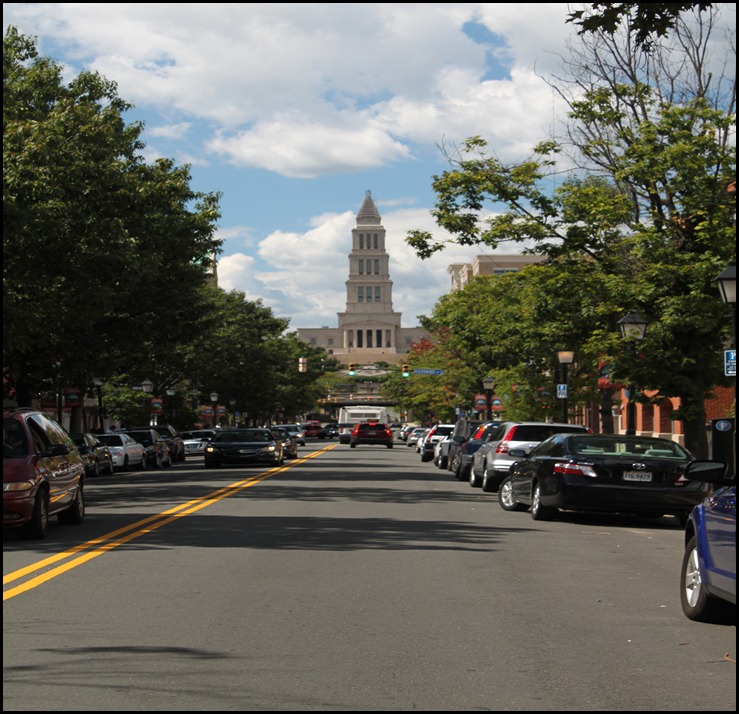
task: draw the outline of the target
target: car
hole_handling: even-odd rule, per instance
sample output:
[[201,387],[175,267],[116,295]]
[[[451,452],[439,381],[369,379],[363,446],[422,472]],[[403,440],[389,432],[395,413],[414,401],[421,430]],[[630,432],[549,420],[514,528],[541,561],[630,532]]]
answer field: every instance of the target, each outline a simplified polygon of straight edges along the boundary
[[300,446],[306,446],[305,435],[301,428],[299,424],[295,423],[289,423],[287,424],[278,424],[273,426],[279,428],[283,428],[290,432]]
[[277,439],[282,441],[284,457],[290,459],[294,459],[298,458],[298,450],[299,444],[296,436],[283,427],[272,426],[270,429]]
[[97,477],[103,474],[112,475],[114,470],[113,463],[113,459],[109,447],[99,440],[98,436],[92,433],[84,432],[70,435],[82,458],[84,463],[87,477]]
[[321,433],[318,438],[334,438],[338,437],[339,433],[338,423],[334,422],[330,422],[323,425]]
[[437,442],[453,432],[455,424],[436,424],[431,428],[424,438],[420,448],[421,461],[425,462],[433,460],[434,455],[434,449]]
[[146,453],[146,459],[145,466],[148,467],[160,468],[172,466],[173,460],[167,440],[163,437],[152,427],[150,428],[127,429],[121,432],[133,438],[144,446]]
[[531,449],[519,448],[510,449],[509,454],[515,461],[499,487],[499,504],[504,511],[529,510],[534,521],[553,520],[560,510],[614,513],[648,517],[674,516],[684,524],[693,508],[706,496],[708,488],[706,484],[684,478],[686,469],[693,457],[684,447],[672,440],[654,437],[607,434],[556,433]]
[[204,455],[204,463],[206,468],[216,468],[225,464],[242,465],[258,465],[279,466],[284,463],[284,455],[282,442],[278,440],[269,428],[255,428],[233,429],[229,428],[219,430],[207,446]]
[[507,421],[498,423],[498,428],[490,433],[473,457],[471,478],[480,483],[483,492],[497,492],[502,481],[514,460],[509,454],[511,448],[531,448],[557,432],[592,433],[589,428],[581,425],[564,423],[525,421],[527,422]]
[[406,446],[410,448],[417,448],[419,438],[424,437],[428,430],[427,428],[423,427],[414,427],[408,435],[406,439]]
[[452,433],[449,437],[449,442],[447,450],[447,456],[443,468],[448,470],[458,477],[457,474],[459,465],[457,457],[457,454],[462,445],[475,433],[480,426],[486,423],[484,420],[472,419],[465,417],[457,419]]
[[180,432],[180,437],[183,439],[186,455],[197,456],[201,456],[204,452],[205,447],[210,440],[216,433],[216,429],[199,429]]
[[449,464],[449,469],[454,475],[456,479],[461,481],[468,480],[471,486],[476,487],[481,486],[481,481],[478,481],[473,475],[472,467],[474,456],[484,442],[493,430],[497,429],[498,422],[484,422],[479,424],[474,432],[470,437],[465,439],[459,446]]
[[373,421],[371,422],[360,422],[354,426],[350,439],[350,448],[355,448],[359,445],[381,445],[392,450],[394,439],[393,434],[387,424]]
[[150,427],[144,426],[129,427],[129,430],[141,430],[154,429],[160,436],[166,440],[169,450],[172,462],[184,462],[186,458],[186,451],[183,439],[177,430],[171,424],[157,424]]
[[306,438],[325,438],[321,436],[323,427],[320,422],[316,421],[307,421],[300,424],[301,430]]
[[146,469],[146,448],[132,437],[124,433],[105,433],[96,435],[98,439],[108,447],[112,457],[114,471],[124,471],[135,468],[140,469]]
[[691,620],[723,624],[735,624],[736,618],[736,476],[728,474],[726,463],[714,461],[694,461],[688,464],[685,475],[687,479],[706,482],[713,485],[715,490],[692,509],[684,531],[684,549],[680,578],[680,599],[683,612]]
[[449,451],[452,441],[452,434],[446,436],[441,440],[437,442],[434,448],[434,454],[432,462],[436,467],[441,469],[446,470],[448,465],[448,457]]
[[81,524],[85,517],[85,468],[82,457],[69,435],[60,424],[42,411],[26,408],[6,408],[4,412],[3,514],[3,528],[14,528],[21,537],[40,539],[47,537],[49,520],[54,515],[61,524]]

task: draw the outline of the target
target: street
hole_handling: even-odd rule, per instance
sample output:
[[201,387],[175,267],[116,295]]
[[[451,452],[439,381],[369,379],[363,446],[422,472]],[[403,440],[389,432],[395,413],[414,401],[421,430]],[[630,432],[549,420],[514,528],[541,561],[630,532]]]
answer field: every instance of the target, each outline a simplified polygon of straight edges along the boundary
[[300,458],[270,471],[254,468],[204,469],[199,457],[163,470],[119,473],[86,482],[87,518],[81,526],[52,525],[45,541],[19,540],[6,532],[4,540],[4,711],[736,711],[736,627],[693,623],[681,613],[678,584],[683,547],[682,532],[675,519],[648,520],[571,514],[552,522],[534,522],[528,514],[502,511],[496,497],[457,481],[399,442],[391,449],[316,440],[301,448]]

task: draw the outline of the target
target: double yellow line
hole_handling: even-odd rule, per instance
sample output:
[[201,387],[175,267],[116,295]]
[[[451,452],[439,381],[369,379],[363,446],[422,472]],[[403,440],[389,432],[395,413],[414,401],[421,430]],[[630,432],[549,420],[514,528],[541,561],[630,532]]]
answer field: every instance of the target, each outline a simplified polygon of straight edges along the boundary
[[190,501],[158,514],[151,516],[47,558],[3,576],[3,586],[42,570],[46,570],[16,586],[3,591],[3,601],[7,600],[37,587],[42,584],[111,550],[149,533],[182,517],[189,515],[284,471],[334,448],[333,444],[279,467],[273,468],[242,481],[238,481],[200,498]]

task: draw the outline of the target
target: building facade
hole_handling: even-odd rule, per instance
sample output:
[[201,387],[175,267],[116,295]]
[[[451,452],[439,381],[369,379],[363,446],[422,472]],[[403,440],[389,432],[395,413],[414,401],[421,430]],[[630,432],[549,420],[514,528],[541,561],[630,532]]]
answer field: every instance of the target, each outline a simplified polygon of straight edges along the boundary
[[349,274],[346,283],[346,309],[338,314],[338,327],[297,328],[299,340],[321,348],[342,363],[371,364],[377,362],[397,363],[410,349],[412,344],[430,337],[421,327],[401,328],[401,313],[394,310],[392,300],[392,282],[389,271],[389,256],[386,249],[386,232],[381,222],[381,217],[368,190],[357,216],[357,223],[352,232],[352,245],[349,257]]

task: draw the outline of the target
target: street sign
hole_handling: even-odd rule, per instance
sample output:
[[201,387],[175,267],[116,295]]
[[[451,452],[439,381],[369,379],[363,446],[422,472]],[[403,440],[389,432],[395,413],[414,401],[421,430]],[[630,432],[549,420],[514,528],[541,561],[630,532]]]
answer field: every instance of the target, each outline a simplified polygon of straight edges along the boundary
[[725,359],[724,364],[725,376],[736,377],[736,350],[726,350],[724,353],[724,357]]
[[435,369],[419,368],[413,370],[413,373],[417,375],[431,375],[435,376],[442,375],[445,371],[441,369]]
[[567,384],[558,384],[557,387],[557,398],[560,399],[567,399]]

